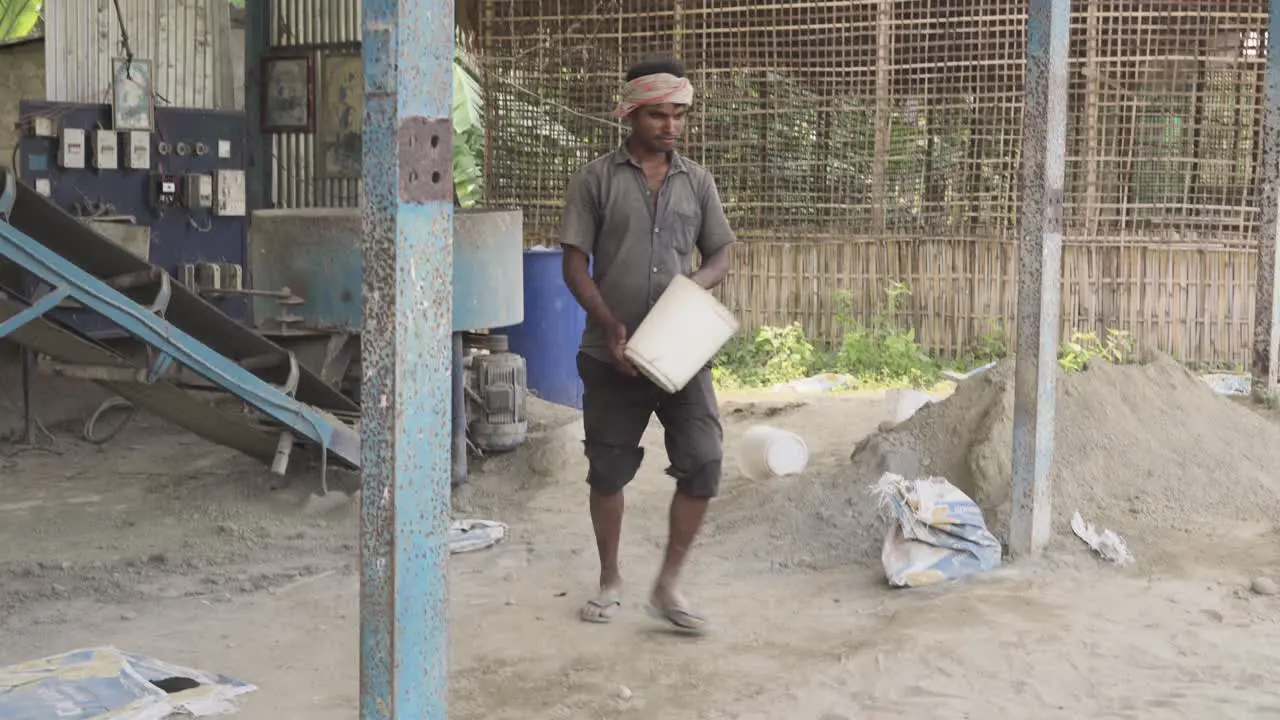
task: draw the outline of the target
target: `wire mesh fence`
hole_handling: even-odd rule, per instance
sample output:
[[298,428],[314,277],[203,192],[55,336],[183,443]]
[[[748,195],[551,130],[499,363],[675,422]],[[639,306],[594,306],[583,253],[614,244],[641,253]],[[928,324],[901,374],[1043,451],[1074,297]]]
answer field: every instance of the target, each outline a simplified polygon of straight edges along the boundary
[[[487,95],[486,185],[490,203],[523,206],[530,243],[554,242],[565,185],[578,166],[621,143],[625,128],[608,117],[627,66],[650,55],[674,55],[686,63],[698,96],[682,152],[712,170],[741,240],[721,296],[749,327],[801,320],[812,337],[832,341],[838,336],[837,297],[847,292],[859,317],[878,311],[887,282],[905,281],[913,291],[906,317],[928,349],[957,354],[999,322],[1012,329],[1025,51],[1024,0],[870,0],[814,1],[670,0],[485,0],[479,25]],[[1265,0],[1074,0],[1070,44],[1063,311],[1066,329],[1127,329],[1144,345],[1195,363],[1246,363],[1250,341],[1267,10]]]

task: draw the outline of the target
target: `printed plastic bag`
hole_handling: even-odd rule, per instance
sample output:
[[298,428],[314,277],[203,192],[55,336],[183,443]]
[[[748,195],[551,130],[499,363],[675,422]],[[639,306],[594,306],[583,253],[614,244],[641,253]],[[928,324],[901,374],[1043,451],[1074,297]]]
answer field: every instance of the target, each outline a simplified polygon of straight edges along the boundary
[[890,526],[882,550],[882,561],[889,584],[896,587],[915,587],[932,584],[994,569],[1001,564],[1002,550],[1000,543],[987,528],[980,509],[975,502],[944,478],[931,477],[909,481],[899,475],[886,472],[873,487],[873,494],[890,510],[895,522]]

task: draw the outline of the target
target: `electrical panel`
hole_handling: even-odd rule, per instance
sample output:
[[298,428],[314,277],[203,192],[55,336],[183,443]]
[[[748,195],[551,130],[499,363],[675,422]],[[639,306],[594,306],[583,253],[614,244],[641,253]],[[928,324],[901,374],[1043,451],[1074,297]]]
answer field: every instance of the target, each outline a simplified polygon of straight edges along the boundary
[[57,129],[56,124],[53,118],[44,116],[37,116],[33,122],[33,134],[38,137],[57,138]]
[[178,193],[177,179],[173,176],[163,173],[151,173],[151,202],[153,209],[162,212],[177,205]]
[[117,135],[115,131],[107,130],[97,130],[94,134],[94,166],[100,170],[113,170],[118,169],[118,158]]
[[[45,198],[87,223],[112,222],[98,226],[98,232],[140,258],[145,258],[190,286],[204,289],[209,301],[232,317],[249,321],[249,302],[242,293],[251,282],[247,270],[248,201],[242,142],[246,130],[244,113],[193,108],[155,108],[156,130],[114,130],[112,105],[19,100],[17,116],[22,119],[14,161],[23,181]],[[61,310],[58,318],[94,338],[119,337],[120,329],[108,321],[82,309]],[[118,218],[130,218],[130,223],[114,222]],[[7,151],[0,165],[10,162]]]
[[149,170],[151,165],[150,158],[150,134],[144,131],[131,131],[128,135],[128,168],[135,170]]
[[61,167],[69,169],[85,169],[85,130],[78,128],[64,128],[62,132],[59,156],[59,163]]
[[185,175],[184,181],[183,196],[184,205],[189,209],[207,209],[213,207],[213,179],[211,175],[197,174]]
[[215,211],[219,216],[246,216],[246,208],[245,173],[241,170],[217,170],[217,197]]

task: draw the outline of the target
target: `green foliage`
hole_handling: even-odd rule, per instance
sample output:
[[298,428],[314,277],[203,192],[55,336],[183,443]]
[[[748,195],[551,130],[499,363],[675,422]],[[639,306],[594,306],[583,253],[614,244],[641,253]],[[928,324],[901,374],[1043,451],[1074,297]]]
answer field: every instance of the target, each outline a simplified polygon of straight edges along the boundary
[[713,377],[719,386],[727,388],[751,388],[766,387],[807,377],[814,371],[818,355],[813,345],[808,341],[800,324],[794,323],[784,327],[761,327],[749,338],[730,343],[718,356],[712,369]]
[[1131,362],[1134,355],[1134,344],[1128,332],[1114,329],[1107,329],[1103,340],[1094,332],[1073,331],[1069,340],[1061,345],[1059,353],[1059,364],[1066,372],[1076,372],[1085,370],[1091,360],[1098,358],[1117,364]]
[[26,37],[33,32],[40,20],[43,7],[43,0],[0,0],[0,41],[14,40]]
[[915,338],[913,329],[901,329],[895,319],[910,295],[910,288],[903,282],[892,282],[885,289],[886,302],[882,310],[872,316],[870,323],[864,324],[853,319],[851,298],[846,294],[841,298],[841,318],[849,328],[835,354],[833,371],[851,374],[861,385],[929,387],[939,382],[939,364],[921,349]]
[[712,371],[717,385],[724,389],[756,388],[776,385],[811,376],[824,371],[852,375],[860,386],[891,387],[898,386],[931,387],[939,381],[939,365],[920,348],[911,329],[901,329],[896,324],[896,316],[910,295],[909,287],[902,283],[892,283],[885,289],[886,301],[884,309],[873,316],[867,325],[852,318],[852,302],[847,293],[841,296],[841,320],[848,329],[834,353],[824,353],[811,344],[799,323],[781,327],[761,327],[747,338],[729,344],[718,356]]
[[483,181],[483,162],[485,142],[484,107],[484,98],[478,75],[470,58],[460,44],[455,49],[452,116],[453,126],[453,177],[455,196],[458,205],[464,208],[470,208],[482,201],[484,192]]

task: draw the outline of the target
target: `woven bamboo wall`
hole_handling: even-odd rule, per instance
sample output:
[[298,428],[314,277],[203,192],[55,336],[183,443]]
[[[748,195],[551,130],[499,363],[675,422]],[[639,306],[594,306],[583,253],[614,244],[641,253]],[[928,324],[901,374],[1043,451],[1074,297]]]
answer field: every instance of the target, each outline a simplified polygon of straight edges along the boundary
[[[627,65],[652,54],[673,54],[685,61],[699,95],[683,151],[714,172],[741,243],[721,296],[749,327],[801,320],[813,338],[837,339],[836,296],[851,291],[856,315],[875,312],[887,282],[901,279],[913,288],[909,321],[926,347],[945,354],[961,353],[996,321],[1013,328],[1026,3],[1018,0],[864,0],[752,3],[734,0],[485,0],[480,21],[488,103],[487,192],[491,203],[524,207],[529,243],[554,242],[565,185],[579,165],[619,144],[625,129],[607,117]],[[1063,295],[1064,328],[1130,330],[1144,347],[1165,350],[1190,363],[1247,363],[1251,322],[1266,11],[1265,0],[1077,0],[1073,3]]]

